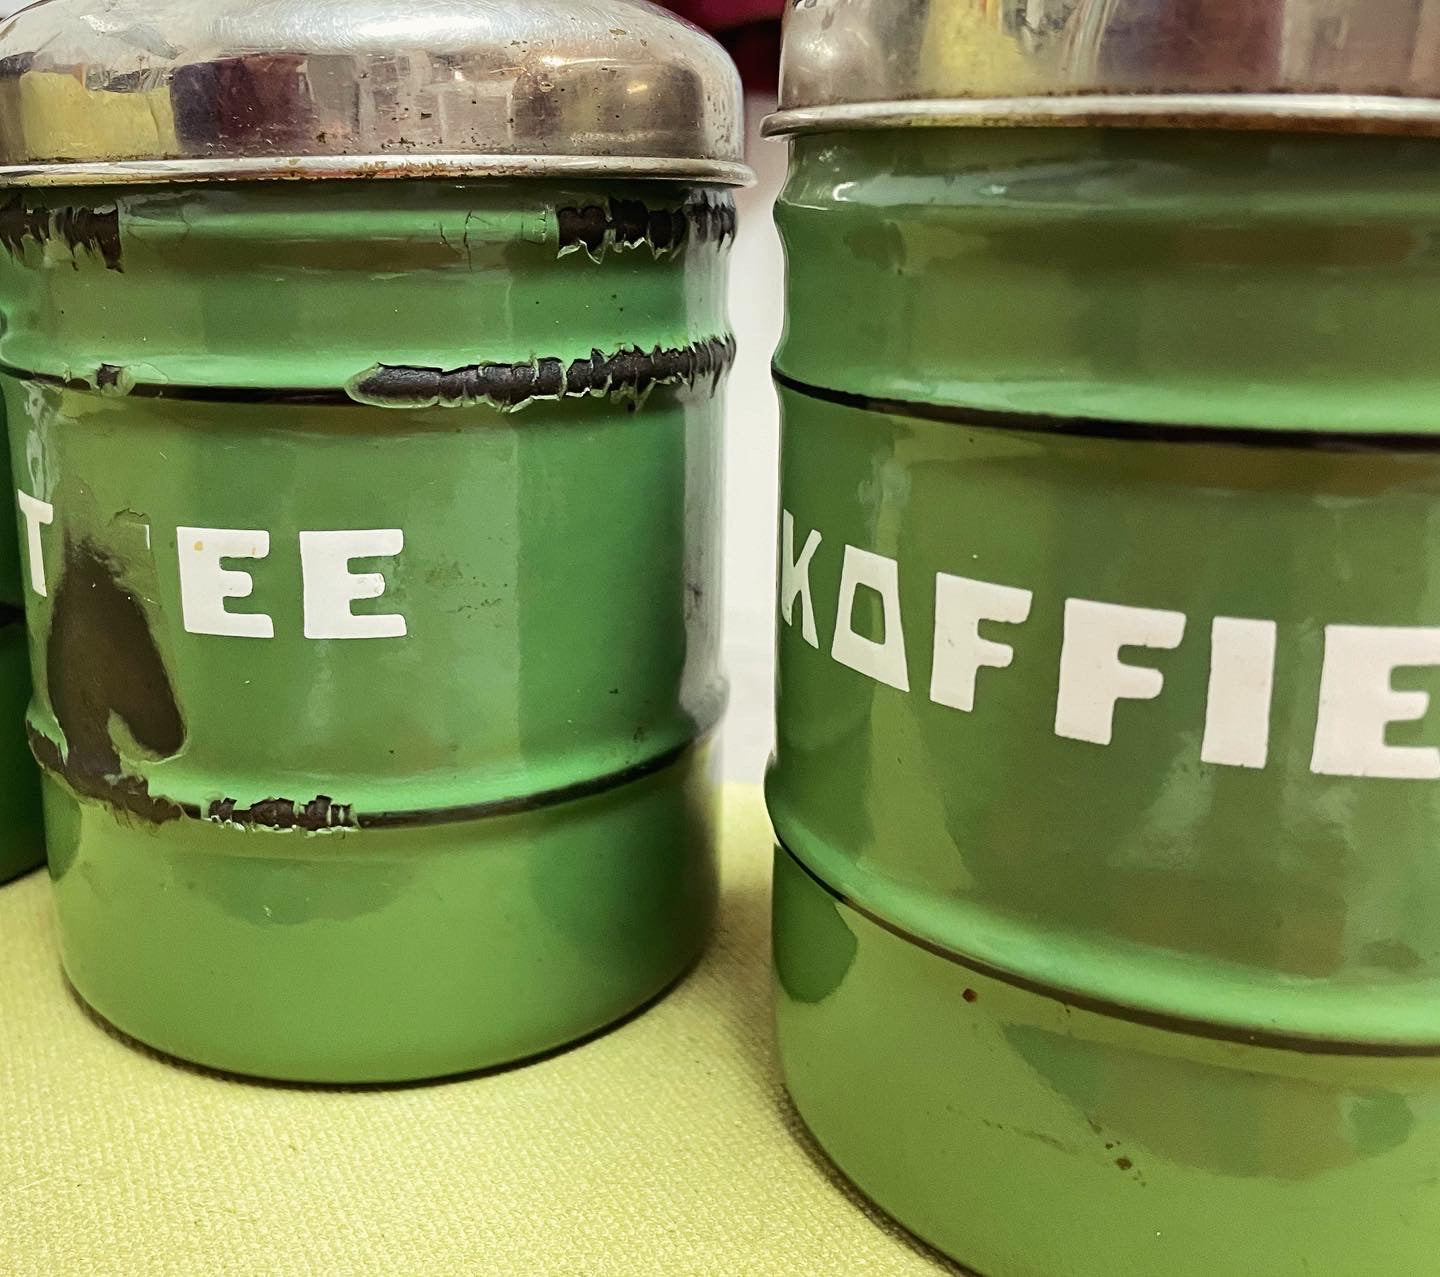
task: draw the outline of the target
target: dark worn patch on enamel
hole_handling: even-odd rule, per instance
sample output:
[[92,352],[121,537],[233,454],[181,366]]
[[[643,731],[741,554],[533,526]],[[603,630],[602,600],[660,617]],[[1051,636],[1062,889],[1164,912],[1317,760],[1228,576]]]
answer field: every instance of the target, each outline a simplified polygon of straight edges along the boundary
[[519,363],[482,363],[447,369],[379,364],[354,379],[346,389],[357,402],[384,407],[452,407],[486,404],[510,411],[537,400],[603,396],[642,398],[659,386],[693,386],[708,379],[713,394],[735,356],[735,340],[727,335],[676,348],[624,349],[608,354],[595,350],[587,357],[566,362],[552,356]]
[[734,238],[736,231],[736,212],[733,198],[727,194],[703,192],[678,207],[653,207],[640,200],[612,198],[602,203],[556,208],[560,254],[582,250],[595,261],[601,260],[607,251],[648,247],[658,256],[680,251],[687,243],[723,243]]
[[45,207],[28,204],[25,191],[16,191],[0,203],[0,242],[14,259],[23,260],[27,239],[40,249],[52,241],[61,241],[76,259],[82,251],[100,257],[107,269],[119,271],[123,268],[118,206],[112,205],[96,208],[77,206]]
[[351,805],[335,803],[330,797],[322,795],[303,803],[284,798],[269,798],[243,808],[233,798],[212,801],[205,814],[210,821],[249,827],[283,830],[299,829],[309,832],[356,827],[357,823]]
[[168,674],[141,603],[122,583],[119,568],[100,547],[89,541],[67,543],[63,572],[55,589],[51,625],[46,648],[46,674],[50,703],[65,740],[65,749],[33,730],[30,742],[40,764],[62,775],[76,792],[157,823],[182,816],[181,805],[151,793],[144,778],[126,774],[111,734],[112,719],[120,719],[139,748],[159,759],[176,755],[185,743],[186,729]]

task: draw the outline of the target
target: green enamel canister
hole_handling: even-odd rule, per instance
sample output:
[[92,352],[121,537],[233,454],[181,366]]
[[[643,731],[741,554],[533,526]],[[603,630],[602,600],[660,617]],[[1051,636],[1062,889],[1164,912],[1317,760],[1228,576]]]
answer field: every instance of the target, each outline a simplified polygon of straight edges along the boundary
[[723,302],[740,148],[738,76],[717,43],[646,2],[317,0],[191,4],[180,0],[47,0],[3,29],[3,373],[35,690],[28,735],[40,762],[63,965],[76,990],[105,1020],[159,1050],[217,1068],[286,1079],[356,1082],[433,1077],[523,1059],[598,1031],[660,994],[701,952],[715,898],[708,742],[725,701],[717,664],[720,389],[733,353]]
[[781,110],[768,129],[791,140],[791,174],[777,211],[788,253],[788,329],[775,366],[783,406],[778,745],[767,788],[777,838],[774,930],[779,1048],[791,1097],[815,1138],[866,1194],[923,1237],[985,1277],[1431,1274],[1440,1244],[1440,349],[1440,73],[1432,47],[1440,8],[1406,3],[799,0],[788,15]]

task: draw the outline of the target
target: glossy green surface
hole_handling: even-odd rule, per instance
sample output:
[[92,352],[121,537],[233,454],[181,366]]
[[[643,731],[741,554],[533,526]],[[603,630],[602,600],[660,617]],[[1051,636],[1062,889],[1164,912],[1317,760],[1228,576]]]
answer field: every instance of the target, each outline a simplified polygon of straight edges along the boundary
[[1440,375],[1432,354],[1440,337],[1440,313],[1431,302],[1440,279],[1440,244],[1435,237],[1440,180],[1433,140],[1017,128],[816,135],[797,140],[790,179],[776,210],[787,245],[791,310],[778,366],[799,379],[922,401],[1144,421],[1385,432],[1433,428]]
[[829,1153],[882,1208],[986,1277],[1071,1277],[1072,1273],[1175,1277],[1424,1274],[1434,1269],[1437,1077],[1431,1061],[1314,1056],[1170,1034],[1042,998],[935,957],[839,904],[781,852],[776,862],[776,957],[780,1036],[786,1079],[803,1119]]
[[[26,587],[37,690],[29,721],[51,769],[46,798],[65,969],[104,1016],[143,1041],[212,1066],[288,1078],[366,1082],[433,1075],[514,1060],[577,1038],[635,1008],[673,980],[698,952],[713,912],[713,867],[703,740],[725,699],[716,666],[718,398],[712,381],[497,407],[380,407],[347,390],[378,365],[439,369],[672,348],[723,336],[723,240],[694,237],[676,249],[609,242],[596,254],[561,244],[555,209],[643,199],[669,211],[687,195],[680,188],[489,183],[335,183],[26,195],[33,202],[116,211],[119,270],[87,245],[28,242],[2,266],[13,309],[0,348],[18,484],[55,509],[42,535],[45,596]],[[404,635],[312,638],[302,534],[378,528],[404,534],[397,553],[353,558],[347,571],[382,575],[383,595],[347,604],[352,616],[403,616]],[[209,633],[187,619],[180,564],[220,530],[268,533],[267,553],[221,561],[251,578],[224,610],[270,618],[271,638]],[[309,804],[332,829],[284,828]]]
[[713,795],[703,751],[650,777],[591,797],[526,813],[421,829],[343,831],[322,835],[253,831],[195,820],[182,834],[114,817],[51,780],[44,788],[63,961],[70,980],[103,1017],[164,1052],[229,1071],[297,1081],[390,1081],[451,1074],[522,1060],[606,1027],[662,992],[700,955],[714,910]]
[[[768,792],[778,836],[814,879],[782,854],[776,882],[780,1045],[791,1093],[820,1140],[868,1194],[985,1277],[1216,1272],[1218,1236],[1227,1272],[1428,1273],[1440,1234],[1440,869],[1432,853],[1440,806],[1436,780],[1321,774],[1313,767],[1327,626],[1433,627],[1440,618],[1440,451],[1419,447],[1334,452],[1242,435],[1155,439],[1124,423],[1414,434],[1435,430],[1440,205],[1433,143],[1168,134],[918,131],[799,140],[779,215],[790,257],[790,325],[777,364],[787,378],[865,398],[1109,419],[1064,433],[1045,421],[973,424],[783,392],[782,506],[794,517],[794,550],[821,533],[809,570],[816,643],[805,641],[800,599],[780,631],[779,738]],[[1067,604],[1074,599],[1181,614],[1184,636],[1170,648],[1125,647],[1121,661],[1163,676],[1155,699],[1119,699],[1109,745],[1058,731]],[[1273,694],[1262,766],[1202,760],[1217,617],[1274,623]],[[939,573],[1031,592],[1024,621],[982,620],[979,636],[1012,649],[1009,666],[980,668],[969,711],[934,698]],[[838,606],[847,545],[895,564],[895,635],[878,592],[862,587],[848,616]],[[837,629],[902,648],[905,691],[844,664],[832,654]],[[1421,705],[1383,730],[1389,747],[1440,746],[1440,715]],[[1440,668],[1418,657],[1393,671],[1396,692],[1440,694]]]

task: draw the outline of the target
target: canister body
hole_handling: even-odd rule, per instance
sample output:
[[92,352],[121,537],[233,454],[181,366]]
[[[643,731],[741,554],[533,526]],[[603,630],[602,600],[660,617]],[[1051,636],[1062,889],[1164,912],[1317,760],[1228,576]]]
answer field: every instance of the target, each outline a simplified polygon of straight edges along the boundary
[[16,195],[34,235],[18,242],[8,267],[20,304],[1,343],[22,534],[40,525],[26,592],[36,684],[30,739],[42,763],[63,957],[74,986],[103,1015],[147,1044],[213,1066],[276,1077],[357,1082],[438,1075],[531,1056],[605,1026],[664,989],[700,951],[715,899],[706,740],[725,698],[716,663],[718,390],[732,349],[723,321],[723,252],[734,226],[727,196],[660,185],[492,180],[157,187]]
[[798,137],[780,218],[790,258],[789,327],[777,364],[784,405],[779,730],[768,794],[778,837],[775,936],[780,1051],[792,1097],[820,1142],[869,1195],[926,1238],[985,1275],[1428,1272],[1437,1240],[1434,1152],[1440,1124],[1440,868],[1430,851],[1440,809],[1440,676],[1440,448],[1436,448],[1434,142],[1102,131],[920,129]]

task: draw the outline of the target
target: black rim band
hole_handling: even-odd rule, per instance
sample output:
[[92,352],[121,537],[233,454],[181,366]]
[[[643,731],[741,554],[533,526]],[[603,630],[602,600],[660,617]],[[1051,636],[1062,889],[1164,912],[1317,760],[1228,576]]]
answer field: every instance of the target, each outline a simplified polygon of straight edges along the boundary
[[921,937],[868,909],[821,878],[776,835],[776,845],[817,886],[838,903],[893,936],[936,957],[984,977],[1061,1004],[1105,1017],[1177,1034],[1222,1042],[1304,1054],[1380,1058],[1440,1058],[1440,1045],[1416,1043],[1384,1043],[1322,1038],[1264,1030],[1254,1030],[1154,1011],[1058,987],[1011,972]]
[[[396,811],[356,812],[350,804],[335,804],[328,798],[318,798],[307,803],[273,797],[241,811],[231,799],[217,799],[204,806],[162,798],[156,801],[165,805],[167,815],[150,823],[179,818],[218,824],[233,824],[249,828],[335,832],[429,827],[517,815],[603,795],[653,777],[687,760],[710,743],[713,733],[708,733],[621,769],[543,791],[451,807]],[[89,784],[55,766],[56,758],[43,756],[58,747],[31,728],[31,748],[42,771],[79,798],[95,799],[110,807],[125,810],[127,795],[101,777]]]
[[974,428],[1069,437],[1177,444],[1196,444],[1349,453],[1403,452],[1440,453],[1440,434],[1314,431],[1285,428],[1272,429],[1135,422],[1112,419],[992,410],[913,400],[885,398],[816,385],[790,376],[774,366],[771,373],[778,386],[812,399],[867,412],[914,418]]
[[607,354],[596,350],[582,359],[547,357],[516,363],[479,363],[451,370],[379,364],[360,375],[352,387],[253,387],[162,382],[138,382],[121,386],[119,365],[100,364],[92,380],[24,369],[0,361],[0,373],[15,380],[115,398],[157,399],[234,404],[286,404],[398,410],[484,406],[503,412],[533,403],[604,399],[629,395],[636,404],[655,391],[681,392],[706,388],[714,395],[735,358],[735,338],[726,333],[671,348],[627,347]]

